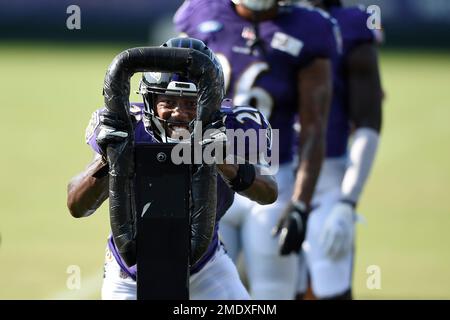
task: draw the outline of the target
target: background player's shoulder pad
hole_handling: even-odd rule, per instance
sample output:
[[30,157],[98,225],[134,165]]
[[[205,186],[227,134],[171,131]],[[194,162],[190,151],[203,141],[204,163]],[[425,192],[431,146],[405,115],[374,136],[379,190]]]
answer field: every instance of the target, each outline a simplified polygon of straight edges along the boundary
[[341,52],[342,42],[339,26],[336,20],[323,10],[316,8],[303,8],[304,11],[303,16],[304,26],[315,26],[311,30],[310,34],[305,39],[305,50],[311,59],[318,58],[330,58],[336,51]]
[[314,17],[317,24],[320,29],[318,29],[322,32],[326,32],[337,25],[337,21],[325,11],[321,9],[317,8],[316,9],[316,17]]
[[362,25],[366,25],[368,19],[370,15],[366,12],[366,8],[364,6],[360,5],[358,6],[344,8],[352,21],[357,24]]
[[326,11],[320,8],[316,7],[314,8],[313,9],[313,10],[322,16],[322,17],[326,19],[330,19],[331,18],[330,14]]
[[341,23],[345,25],[346,33],[352,34],[352,38],[356,41],[375,41],[375,35],[373,31],[368,28],[367,23],[370,16],[366,11],[364,6],[356,6],[344,8],[345,14],[346,19]]
[[193,10],[192,5],[192,1],[190,0],[185,0],[183,4],[178,8],[173,18],[173,23],[175,27],[178,32],[183,32],[188,33],[189,25],[189,19],[192,14]]
[[[199,33],[206,33],[218,31],[222,28],[222,25],[212,18],[214,17],[215,5],[213,1],[207,0],[186,0],[175,14],[173,20],[176,30],[176,31],[185,33],[192,37],[199,37]],[[209,14],[205,16],[206,11]]]
[[294,11],[294,18],[298,21],[302,21],[298,23],[305,26],[314,26],[311,31],[315,36],[310,38],[312,39],[318,36],[322,36],[327,33],[330,33],[330,31],[337,23],[335,19],[327,12],[319,8],[308,6],[295,6]]
[[301,16],[304,19],[309,21],[311,20],[315,20],[316,22],[320,22],[320,20],[325,19],[330,19],[331,17],[329,13],[319,8],[308,5],[295,5],[292,9],[292,14],[297,18]]

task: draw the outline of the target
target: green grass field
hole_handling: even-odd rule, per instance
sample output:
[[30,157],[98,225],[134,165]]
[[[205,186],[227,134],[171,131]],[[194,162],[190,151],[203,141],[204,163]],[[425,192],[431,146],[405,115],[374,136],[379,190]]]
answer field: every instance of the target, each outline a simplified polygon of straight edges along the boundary
[[[73,175],[82,170],[93,154],[84,143],[84,130],[93,110],[102,105],[101,91],[105,72],[113,57],[125,47],[74,45],[67,46],[19,44],[0,44],[0,102],[2,113],[0,120],[1,147],[0,212],[0,299],[82,299],[99,298],[105,245],[109,222],[106,206],[90,218],[78,220],[71,218],[66,207],[66,183]],[[367,218],[368,224],[358,226],[357,258],[355,269],[355,296],[360,299],[425,298],[450,299],[450,204],[447,199],[450,188],[450,54],[446,53],[405,52],[383,52],[381,59],[386,98],[383,137],[375,168],[358,210]],[[381,290],[369,290],[366,285],[367,269],[371,265],[378,265],[381,271]],[[66,284],[69,278],[67,268],[72,265],[79,266],[81,271],[81,290],[68,290]]]

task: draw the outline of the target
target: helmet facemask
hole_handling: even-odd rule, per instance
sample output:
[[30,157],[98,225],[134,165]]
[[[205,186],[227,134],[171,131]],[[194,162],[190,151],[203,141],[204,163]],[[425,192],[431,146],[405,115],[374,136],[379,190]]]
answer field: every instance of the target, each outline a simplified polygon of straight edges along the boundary
[[195,114],[197,99],[197,88],[195,84],[177,74],[165,73],[156,73],[151,72],[143,74],[143,78],[140,85],[139,92],[143,97],[144,103],[144,124],[146,129],[150,129],[154,137],[161,142],[166,143],[190,142],[185,139],[192,132],[195,120],[195,116],[190,121],[178,121],[170,118],[166,119],[161,118],[158,113],[157,106],[158,99],[164,101],[164,96],[170,101],[179,98],[185,98],[192,101],[194,112]]

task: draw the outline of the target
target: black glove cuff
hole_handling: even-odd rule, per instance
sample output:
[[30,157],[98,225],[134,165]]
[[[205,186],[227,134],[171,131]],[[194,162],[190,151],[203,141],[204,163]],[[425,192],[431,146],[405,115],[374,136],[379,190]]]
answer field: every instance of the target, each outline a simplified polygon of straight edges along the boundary
[[256,176],[256,172],[255,167],[251,164],[239,164],[239,168],[237,174],[237,175],[230,183],[231,187],[234,191],[239,192],[243,191],[247,189],[252,185],[254,181]]

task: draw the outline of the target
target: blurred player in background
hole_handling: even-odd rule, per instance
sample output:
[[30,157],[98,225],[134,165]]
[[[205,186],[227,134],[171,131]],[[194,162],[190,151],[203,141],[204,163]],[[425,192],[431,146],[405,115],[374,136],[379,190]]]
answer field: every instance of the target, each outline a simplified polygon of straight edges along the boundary
[[[382,93],[377,54],[377,42],[381,41],[380,30],[369,30],[367,26],[368,15],[358,7],[342,7],[340,0],[310,0],[311,4],[315,5],[327,11],[339,24],[343,41],[343,52],[333,58],[333,99],[328,123],[326,157],[315,192],[312,204],[314,209],[309,216],[306,238],[303,247],[303,254],[299,256],[299,277],[298,298],[302,298],[307,289],[308,275],[314,297],[326,299],[352,299],[352,277],[354,258],[354,224],[356,216],[355,211],[362,191],[370,172],[377,150],[382,118]],[[352,143],[348,147],[349,137]]]
[[[238,195],[221,223],[221,236],[232,259],[236,262],[239,253],[242,249],[252,297],[256,299],[293,299],[296,292],[297,270],[297,255],[303,242],[307,216],[311,207],[311,201],[325,152],[325,136],[331,93],[331,57],[336,53],[337,47],[335,35],[339,32],[335,25],[318,10],[285,5],[275,0],[186,0],[175,15],[174,20],[177,30],[204,41],[217,55],[223,66],[228,95],[236,105],[251,105],[265,114],[274,129],[280,129],[280,168],[276,176],[279,187],[279,196],[277,202],[269,206],[261,206]],[[294,178],[292,145],[296,137],[292,126],[299,115],[302,127],[301,136],[302,147],[300,151],[301,164]]]
[[[218,222],[232,203],[235,191],[262,204],[273,203],[277,197],[277,184],[272,176],[262,174],[263,167],[256,164],[216,164],[219,172],[217,194],[217,217],[213,239],[203,257],[191,267],[190,288],[190,299],[248,299],[249,295],[240,280],[236,269],[230,258],[225,254],[218,238]],[[186,130],[189,138],[192,124],[196,117],[197,97],[197,88],[195,83],[176,73],[167,73],[149,72],[144,74],[139,88],[145,103],[132,103],[130,113],[135,123],[135,140],[137,144],[147,144],[171,142],[180,142],[179,138]],[[68,187],[68,206],[72,215],[77,218],[90,216],[108,198],[108,172],[106,160],[106,149],[109,144],[116,143],[127,137],[124,123],[105,108],[95,111],[86,133],[86,141],[96,153],[96,157],[86,170],[71,180]],[[136,299],[136,266],[128,267],[120,256],[111,236],[108,240],[102,296],[103,299]],[[227,129],[258,130],[270,130],[270,126],[260,112],[253,108],[235,108],[229,100],[224,100],[219,114],[211,128],[216,129],[218,135],[211,135],[212,141]],[[184,38],[175,38],[166,42],[165,46],[192,48],[208,53],[212,61],[220,66],[212,52],[200,40]],[[269,148],[272,141],[266,141],[263,145]],[[272,135],[268,134],[267,139]]]

